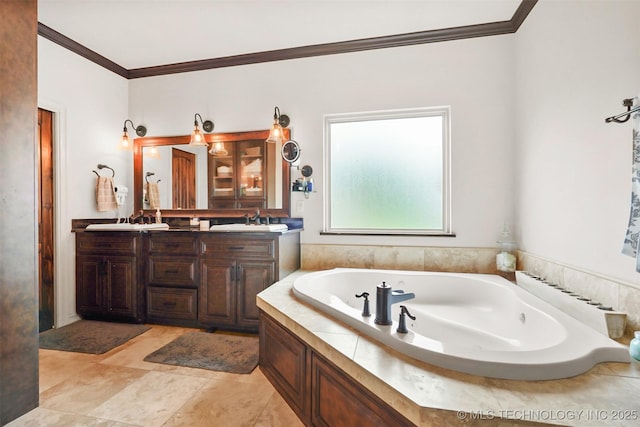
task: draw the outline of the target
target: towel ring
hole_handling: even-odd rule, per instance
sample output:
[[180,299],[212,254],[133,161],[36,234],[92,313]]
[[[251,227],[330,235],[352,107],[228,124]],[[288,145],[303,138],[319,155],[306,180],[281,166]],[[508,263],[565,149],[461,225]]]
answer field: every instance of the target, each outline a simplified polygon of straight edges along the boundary
[[[99,164],[98,163],[97,168],[100,169],[100,170],[104,168],[108,169],[112,171],[112,178],[115,177],[115,170],[110,167],[104,164]],[[94,174],[95,173],[99,178],[100,176],[97,171],[93,170]]]

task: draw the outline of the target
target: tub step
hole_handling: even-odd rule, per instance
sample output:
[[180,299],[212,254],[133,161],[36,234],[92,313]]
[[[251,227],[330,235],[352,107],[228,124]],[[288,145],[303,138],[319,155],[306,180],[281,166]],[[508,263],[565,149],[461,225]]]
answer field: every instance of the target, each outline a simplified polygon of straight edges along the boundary
[[600,333],[616,340],[624,335],[627,314],[619,312],[571,291],[534,274],[524,271],[516,271],[516,281],[519,286],[534,295],[559,309]]

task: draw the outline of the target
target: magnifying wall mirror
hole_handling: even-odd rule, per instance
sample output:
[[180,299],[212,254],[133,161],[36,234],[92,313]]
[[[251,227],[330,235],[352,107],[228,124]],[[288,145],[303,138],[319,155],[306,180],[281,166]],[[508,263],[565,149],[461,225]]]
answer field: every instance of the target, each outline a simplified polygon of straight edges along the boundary
[[290,163],[294,163],[299,159],[301,150],[298,143],[294,140],[288,140],[283,144],[281,152],[283,158],[286,162]]

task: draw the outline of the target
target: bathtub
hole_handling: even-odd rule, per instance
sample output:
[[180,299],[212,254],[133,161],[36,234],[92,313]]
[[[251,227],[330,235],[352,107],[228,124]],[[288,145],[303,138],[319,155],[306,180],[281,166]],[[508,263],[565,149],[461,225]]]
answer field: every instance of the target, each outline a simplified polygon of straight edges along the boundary
[[[520,380],[545,380],[571,377],[585,372],[600,362],[630,362],[630,356],[626,347],[586,326],[500,276],[477,274],[421,272],[340,268],[304,274],[293,282],[293,292],[296,297],[365,334],[413,358],[441,367],[465,373],[496,378]],[[394,289],[415,293],[415,298],[392,306],[393,325],[384,326],[374,323],[376,302],[376,287],[384,281]],[[401,305],[405,305],[416,320],[406,318],[408,333],[403,334],[396,332]],[[363,299],[354,296],[363,292],[369,292],[370,317],[362,317]]]

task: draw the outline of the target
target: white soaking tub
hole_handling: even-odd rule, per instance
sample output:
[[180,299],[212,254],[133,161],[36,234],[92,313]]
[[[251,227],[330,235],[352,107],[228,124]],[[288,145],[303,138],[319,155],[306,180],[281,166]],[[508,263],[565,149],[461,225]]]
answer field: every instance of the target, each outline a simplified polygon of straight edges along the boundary
[[[413,358],[438,366],[466,373],[497,378],[523,380],[539,380],[565,378],[581,374],[601,362],[630,362],[629,353],[626,347],[597,332],[501,277],[495,275],[339,268],[305,274],[294,281],[293,287],[294,295],[331,316],[344,322],[365,334]],[[392,305],[392,325],[385,326],[374,323],[376,312],[376,287],[383,282],[393,289],[415,294],[415,298]],[[408,333],[397,333],[400,305],[404,305],[416,319],[406,318]],[[369,292],[370,317],[362,316],[364,300],[354,295]]]

